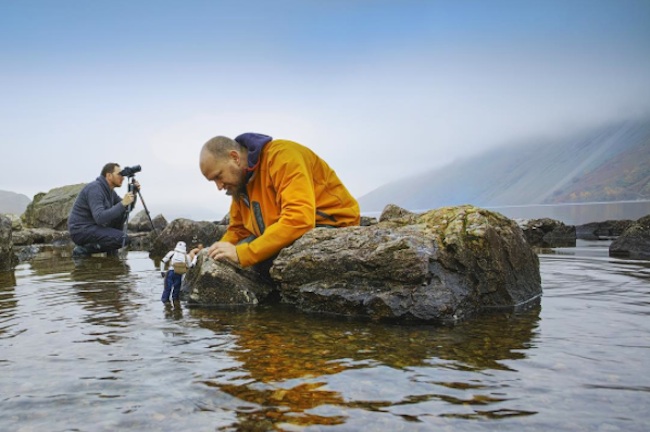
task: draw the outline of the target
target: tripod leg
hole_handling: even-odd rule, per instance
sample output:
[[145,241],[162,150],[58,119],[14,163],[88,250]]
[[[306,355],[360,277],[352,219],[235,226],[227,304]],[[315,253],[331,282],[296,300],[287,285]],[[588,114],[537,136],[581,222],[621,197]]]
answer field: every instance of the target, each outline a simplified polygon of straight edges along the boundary
[[127,206],[125,221],[123,227],[123,235],[122,248],[124,248],[126,244],[127,237],[128,223],[129,215],[130,211],[128,207]]
[[146,205],[141,193],[139,189],[138,188],[137,193],[143,205],[143,207],[148,218],[150,222],[153,232],[157,234],[156,229],[151,218],[150,213]]

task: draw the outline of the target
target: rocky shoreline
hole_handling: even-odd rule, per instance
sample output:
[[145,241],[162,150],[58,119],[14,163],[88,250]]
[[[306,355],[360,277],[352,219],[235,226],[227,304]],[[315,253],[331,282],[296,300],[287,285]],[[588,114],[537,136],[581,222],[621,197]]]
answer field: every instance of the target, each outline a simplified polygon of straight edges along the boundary
[[[262,280],[254,271],[210,260],[205,253],[200,254],[197,267],[187,274],[183,287],[184,297],[190,306],[250,305],[280,301],[292,304],[305,311],[367,317],[378,320],[431,322],[443,324],[463,319],[491,308],[514,308],[534,302],[542,293],[537,252],[542,248],[574,247],[577,240],[612,240],[609,250],[610,256],[634,259],[650,259],[650,214],[638,220],[596,222],[573,227],[552,219],[512,220],[498,213],[471,206],[446,207],[416,214],[389,204],[378,219],[363,217],[361,226],[333,230],[315,229],[281,252],[271,270],[271,280]],[[66,227],[69,211],[82,185],[73,185],[37,195],[23,215],[0,215],[0,271],[11,271],[18,263],[31,260],[44,245],[64,249],[73,249]],[[214,222],[176,219],[169,224],[161,214],[152,219],[142,210],[129,220],[128,233],[132,239],[130,250],[147,251],[152,259],[158,260],[181,239],[190,247],[210,244],[222,236],[228,226],[228,219]]]

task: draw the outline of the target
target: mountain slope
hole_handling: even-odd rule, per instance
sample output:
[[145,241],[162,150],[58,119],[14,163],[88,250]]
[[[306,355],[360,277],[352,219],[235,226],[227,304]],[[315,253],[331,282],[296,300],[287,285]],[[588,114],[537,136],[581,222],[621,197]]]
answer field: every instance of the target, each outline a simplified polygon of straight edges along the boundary
[[359,202],[364,212],[381,210],[389,202],[413,210],[420,210],[469,203],[480,206],[521,205],[545,203],[580,202],[603,200],[650,199],[650,119],[642,121],[632,121],[601,127],[567,138],[551,140],[534,140],[497,148],[477,156],[457,161],[447,166],[385,185],[359,198]]
[[0,214],[5,213],[9,213],[13,214],[20,215],[24,212],[26,208],[31,201],[27,196],[8,191],[0,190]]

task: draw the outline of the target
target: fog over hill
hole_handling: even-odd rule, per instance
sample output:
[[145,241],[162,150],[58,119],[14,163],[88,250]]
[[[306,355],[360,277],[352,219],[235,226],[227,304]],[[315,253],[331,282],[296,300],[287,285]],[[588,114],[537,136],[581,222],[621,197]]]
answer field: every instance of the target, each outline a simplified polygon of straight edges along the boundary
[[24,212],[28,205],[32,200],[25,195],[16,193],[8,191],[0,190],[0,214],[5,213],[9,213],[13,214],[20,215]]
[[650,118],[642,120],[627,121],[591,129],[568,137],[551,139],[538,138],[499,147],[478,155],[459,160],[442,168],[429,171],[382,186],[359,198],[362,212],[380,212],[386,204],[392,203],[411,210],[424,210],[448,205],[471,204],[482,206],[492,206],[650,199]]

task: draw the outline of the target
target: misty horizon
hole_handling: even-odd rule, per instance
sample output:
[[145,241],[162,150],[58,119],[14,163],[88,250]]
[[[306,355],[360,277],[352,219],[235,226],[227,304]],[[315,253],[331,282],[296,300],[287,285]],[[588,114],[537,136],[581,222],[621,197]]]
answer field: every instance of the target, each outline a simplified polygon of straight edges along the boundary
[[128,3],[57,3],[39,1],[0,3],[0,59],[2,66],[0,117],[3,122],[0,139],[6,158],[0,178],[0,188],[30,196],[59,186],[91,182],[106,162],[143,166],[138,176],[148,207],[211,208],[217,214],[226,214],[231,200],[203,178],[197,164],[201,145],[215,135],[235,136],[250,131],[296,141],[316,151],[336,172],[355,198],[385,184],[447,164],[510,142],[561,135],[613,121],[647,116],[650,109],[650,3],[645,1],[566,2],[551,0],[520,3],[508,1],[433,2],[313,3],[285,1],[292,13],[262,1],[161,3],[146,0]]

